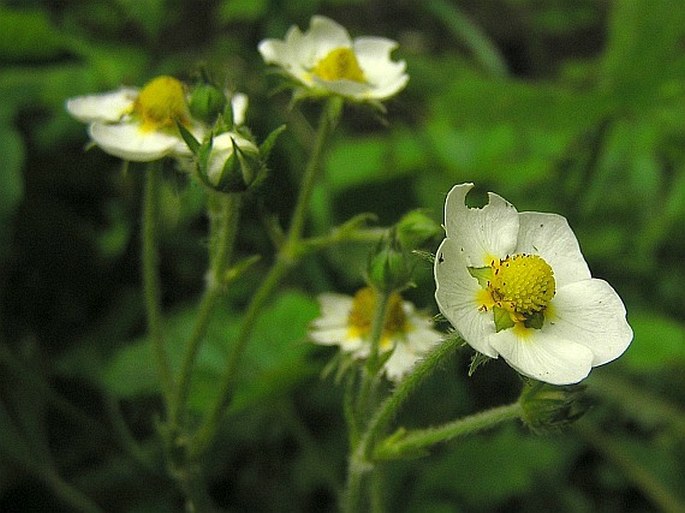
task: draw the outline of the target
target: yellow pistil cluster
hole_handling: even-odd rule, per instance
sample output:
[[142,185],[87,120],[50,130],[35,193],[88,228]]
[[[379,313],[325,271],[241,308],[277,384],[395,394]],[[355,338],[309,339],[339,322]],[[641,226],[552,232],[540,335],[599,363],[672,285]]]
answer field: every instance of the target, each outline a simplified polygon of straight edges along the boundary
[[133,112],[141,119],[141,129],[148,131],[167,129],[175,127],[177,121],[183,124],[187,124],[189,119],[189,112],[183,84],[175,78],[168,76],[160,76],[147,83],[140,92],[134,103]]
[[320,60],[312,70],[312,73],[316,75],[320,78],[327,81],[346,80],[362,83],[366,81],[364,74],[352,49],[343,47],[335,49],[328,53],[325,57]]
[[[348,328],[351,336],[366,337],[370,335],[372,322],[377,300],[377,293],[370,287],[365,287],[356,292],[348,318]],[[385,322],[381,338],[381,349],[388,349],[387,345],[392,337],[397,334],[406,331],[406,317],[402,305],[403,301],[400,295],[396,292],[391,294],[389,301]]]
[[514,322],[524,322],[532,316],[543,313],[555,294],[555,282],[552,268],[544,259],[537,255],[517,254],[491,263],[492,277],[488,285],[489,290],[495,305],[508,311]]

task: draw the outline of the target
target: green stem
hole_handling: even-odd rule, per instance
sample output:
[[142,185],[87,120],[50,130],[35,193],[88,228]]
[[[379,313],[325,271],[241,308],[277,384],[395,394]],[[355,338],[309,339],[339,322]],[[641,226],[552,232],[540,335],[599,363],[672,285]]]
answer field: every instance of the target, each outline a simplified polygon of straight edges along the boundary
[[171,416],[171,422],[172,428],[177,428],[183,415],[190,389],[192,373],[203,340],[206,334],[216,303],[223,291],[222,283],[223,277],[232,255],[237,231],[241,201],[241,197],[236,194],[226,194],[214,199],[219,202],[219,210],[216,221],[211,222],[215,233],[211,233],[210,247],[213,251],[210,257],[210,269],[207,278],[207,285],[196,316],[193,330],[187,344],[180,371],[174,409]]
[[40,476],[57,497],[76,511],[83,513],[105,513],[105,511],[88,497],[61,478],[56,472],[45,469],[40,474]]
[[205,419],[195,438],[192,448],[193,457],[201,455],[209,446],[218,427],[224,412],[230,403],[232,389],[240,359],[246,347],[259,314],[262,308],[282,278],[291,267],[291,262],[282,259],[278,259],[252,298],[243,317],[240,330],[227,358],[223,372],[218,385],[218,395],[209,413]]
[[581,421],[574,425],[577,432],[608,460],[621,469],[626,477],[635,485],[664,513],[682,513],[685,509],[685,503],[660,482],[657,477],[633,458],[620,444],[615,442],[612,438],[603,434],[588,421]]
[[170,363],[166,347],[162,326],[163,322],[161,310],[160,295],[160,282],[158,272],[158,251],[155,233],[158,229],[159,192],[161,180],[162,161],[151,162],[145,173],[144,201],[142,223],[142,260],[143,282],[148,330],[163,391],[166,400],[167,408],[174,410],[172,406],[174,385]]
[[262,308],[287,272],[294,266],[300,256],[301,238],[312,192],[323,165],[326,147],[339,119],[343,103],[342,98],[332,97],[323,109],[313,149],[304,171],[302,182],[289,229],[284,244],[280,246],[276,260],[266,277],[252,298],[243,317],[239,334],[228,356],[218,387],[218,395],[198,431],[191,449],[193,457],[198,457],[208,448],[220,423],[222,417],[230,402],[237,369],[253,330],[256,321]]
[[370,339],[370,352],[365,365],[361,372],[362,377],[357,404],[357,408],[356,415],[357,419],[365,419],[375,406],[375,397],[380,378],[380,369],[381,371],[379,348],[388,308],[390,296],[390,294],[375,290],[376,300],[374,308],[374,316],[372,320]]
[[426,9],[434,15],[436,19],[445,24],[453,34],[470,48],[474,57],[483,68],[493,76],[504,77],[508,74],[505,62],[498,50],[483,31],[454,5],[446,0],[430,0],[424,4]]
[[321,115],[319,125],[311,155],[305,169],[296,204],[287,237],[287,245],[294,247],[299,244],[314,187],[323,165],[324,154],[331,135],[336,127],[342,110],[343,100],[339,97],[331,97],[325,105]]
[[374,453],[374,459],[384,460],[389,459],[396,459],[411,455],[419,454],[429,447],[459,437],[471,434],[490,428],[507,421],[520,418],[523,412],[522,408],[518,401],[511,404],[494,408],[466,417],[449,422],[443,425],[424,429],[406,432],[399,431],[380,442]]
[[390,396],[381,404],[372,417],[365,431],[350,458],[345,496],[344,511],[350,513],[358,511],[361,498],[363,476],[373,469],[372,454],[376,441],[405,402],[413,392],[456,347],[464,342],[458,337],[451,337],[444,341],[418,363],[414,370],[401,381]]

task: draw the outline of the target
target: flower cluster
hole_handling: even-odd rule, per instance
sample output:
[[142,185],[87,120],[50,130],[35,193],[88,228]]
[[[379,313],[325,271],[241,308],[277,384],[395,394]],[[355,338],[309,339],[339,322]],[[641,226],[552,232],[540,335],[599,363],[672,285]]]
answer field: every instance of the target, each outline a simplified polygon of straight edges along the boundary
[[466,183],[455,186],[448,195],[445,205],[445,238],[438,249],[435,261],[436,300],[441,312],[468,343],[479,352],[491,358],[501,356],[521,374],[547,383],[560,385],[577,383],[586,377],[593,367],[612,361],[624,352],[632,339],[632,331],[626,320],[625,308],[619,296],[607,282],[592,277],[574,235],[565,218],[556,214],[532,212],[518,212],[513,205],[494,193],[489,193],[489,203],[481,208],[469,208],[464,201],[473,184]]
[[[376,293],[372,287],[365,287],[356,292],[354,297],[333,293],[326,293],[319,296],[322,315],[311,324],[310,336],[316,343],[324,345],[338,345],[343,352],[349,354],[355,359],[365,359],[370,355],[372,321],[376,300]],[[390,297],[387,314],[380,341],[379,350],[382,355],[392,351],[384,366],[385,375],[393,381],[398,381],[411,370],[418,360],[442,340],[442,334],[433,329],[431,319],[417,311],[412,303],[403,300],[399,293],[393,292]]]

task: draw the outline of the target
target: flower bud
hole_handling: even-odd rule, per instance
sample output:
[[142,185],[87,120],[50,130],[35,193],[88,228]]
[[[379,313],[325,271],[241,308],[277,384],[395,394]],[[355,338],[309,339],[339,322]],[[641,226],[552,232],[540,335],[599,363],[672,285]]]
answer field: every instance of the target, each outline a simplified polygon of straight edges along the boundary
[[409,254],[403,250],[397,240],[394,233],[389,240],[382,240],[374,254],[371,255],[367,267],[367,273],[370,283],[379,290],[389,293],[393,291],[405,288],[409,283],[412,272],[412,267]]
[[257,146],[247,139],[233,132],[226,132],[219,135],[207,144],[208,146],[198,160],[198,170],[205,183],[209,186],[222,192],[244,192],[255,180],[263,167]]
[[544,432],[558,430],[570,424],[582,416],[589,407],[588,399],[584,393],[585,389],[584,385],[556,386],[541,382],[527,381],[518,400],[524,412],[522,418],[525,424],[534,432]]
[[397,237],[402,247],[408,250],[417,249],[431,239],[442,234],[442,229],[440,225],[420,210],[414,210],[405,214],[396,225]]
[[190,98],[189,107],[192,116],[210,125],[214,123],[219,115],[223,112],[226,107],[227,101],[226,97],[223,91],[212,85],[208,84],[199,84],[193,91]]

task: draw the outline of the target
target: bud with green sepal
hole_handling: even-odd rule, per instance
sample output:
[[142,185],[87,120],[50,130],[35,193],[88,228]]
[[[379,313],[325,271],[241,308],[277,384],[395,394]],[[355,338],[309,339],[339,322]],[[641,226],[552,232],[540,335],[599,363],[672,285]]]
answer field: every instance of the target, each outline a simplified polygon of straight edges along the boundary
[[[230,103],[227,99],[225,92],[212,84],[204,83],[195,87],[190,96],[189,107],[191,114],[196,118],[210,125],[214,124]],[[232,119],[232,115],[227,119]]]
[[441,226],[428,216],[421,210],[412,210],[404,215],[396,225],[397,237],[403,248],[411,251],[419,248],[435,237],[441,235],[442,231]]
[[370,283],[377,289],[386,293],[404,289],[409,285],[414,265],[411,259],[411,255],[400,243],[398,239],[396,230],[394,228],[388,236],[380,241],[375,251],[370,258],[367,267],[367,276]]
[[559,430],[572,423],[582,416],[588,409],[590,405],[585,392],[586,387],[582,385],[562,386],[556,386],[526,378],[524,386],[519,398],[519,403],[523,409],[522,420],[532,431],[541,433]]

